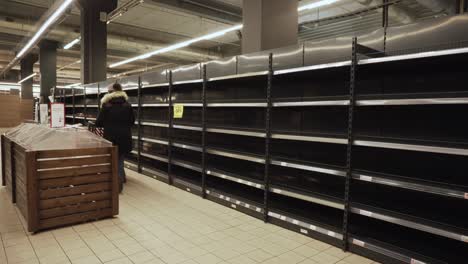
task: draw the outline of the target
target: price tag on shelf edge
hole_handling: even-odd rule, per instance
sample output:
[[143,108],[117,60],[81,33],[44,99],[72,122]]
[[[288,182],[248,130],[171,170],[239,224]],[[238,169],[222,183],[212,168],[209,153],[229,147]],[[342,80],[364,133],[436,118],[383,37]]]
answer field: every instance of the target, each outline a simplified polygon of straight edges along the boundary
[[180,104],[174,104],[173,109],[174,113],[173,111],[174,118],[182,118],[183,116],[184,109],[184,105]]

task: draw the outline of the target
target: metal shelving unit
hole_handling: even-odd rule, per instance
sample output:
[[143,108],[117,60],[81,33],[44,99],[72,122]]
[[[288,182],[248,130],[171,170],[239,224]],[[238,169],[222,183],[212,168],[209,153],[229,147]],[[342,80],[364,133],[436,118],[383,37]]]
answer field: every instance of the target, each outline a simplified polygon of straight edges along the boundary
[[[341,42],[333,53],[321,54],[319,47],[328,43],[314,43],[266,53],[239,56],[232,60],[193,65],[169,71],[146,73],[138,77],[137,86],[127,80],[126,92],[138,94],[133,103],[138,113],[134,136],[137,147],[126,164],[128,168],[266,221],[281,226],[385,263],[462,263],[468,256],[468,226],[463,221],[468,215],[468,181],[465,177],[468,161],[468,127],[460,121],[468,107],[468,90],[460,78],[466,71],[464,64],[455,67],[453,63],[468,60],[468,47],[390,56],[379,51],[383,46],[362,37]],[[70,97],[64,96],[65,103],[73,106],[73,115],[67,114],[68,121],[85,119],[78,114],[82,105],[87,109],[97,108],[96,104],[82,103],[84,96],[75,93]],[[183,118],[174,118],[175,106],[183,106]],[[450,85],[440,85],[447,80],[451,81]],[[292,60],[290,54],[300,54]],[[407,78],[410,72],[416,78]]]

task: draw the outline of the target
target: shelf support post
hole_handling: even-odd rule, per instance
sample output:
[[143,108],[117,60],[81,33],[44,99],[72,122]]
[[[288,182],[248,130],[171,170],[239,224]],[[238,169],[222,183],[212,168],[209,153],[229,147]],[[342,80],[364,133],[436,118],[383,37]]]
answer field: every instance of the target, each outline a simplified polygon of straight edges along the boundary
[[358,63],[357,50],[358,46],[356,37],[354,37],[352,44],[352,61],[350,69],[349,92],[349,100],[350,100],[348,112],[348,143],[347,147],[346,172],[345,184],[344,201],[343,233],[342,249],[347,252],[349,247],[348,239],[349,231],[350,207],[350,201],[351,197],[350,194],[351,188],[350,188],[352,176],[352,157],[353,135],[354,105],[355,107],[355,94],[356,76]]
[[141,88],[142,88],[141,81],[141,76],[138,76],[138,96],[137,100],[138,104],[137,113],[137,147],[138,145],[137,153],[138,151],[137,160],[137,169],[138,173],[142,173],[141,158],[141,151],[142,145],[141,134],[141,109],[142,105],[141,94],[142,93]]
[[202,105],[203,103],[202,110],[202,197],[206,199],[206,126],[206,118],[207,102],[206,98],[207,80],[207,68],[206,64],[203,64],[202,72],[203,76],[202,98]]
[[264,223],[268,222],[269,200],[269,187],[270,179],[269,181],[270,163],[270,151],[271,129],[271,117],[272,103],[271,94],[273,75],[273,53],[269,53],[269,63],[266,92],[267,108],[266,107],[265,118],[266,121],[265,126],[265,157],[264,194]]
[[168,119],[168,184],[173,185],[172,164],[172,137],[173,117],[173,113],[172,115],[173,110],[172,97],[173,79],[172,75],[173,75],[172,71],[173,70],[169,71],[169,85],[168,96],[169,100]]
[[75,88],[72,88],[72,98],[73,112],[72,110],[73,120],[72,118],[73,122],[73,126],[74,125],[76,121],[75,120],[76,107],[75,106]]

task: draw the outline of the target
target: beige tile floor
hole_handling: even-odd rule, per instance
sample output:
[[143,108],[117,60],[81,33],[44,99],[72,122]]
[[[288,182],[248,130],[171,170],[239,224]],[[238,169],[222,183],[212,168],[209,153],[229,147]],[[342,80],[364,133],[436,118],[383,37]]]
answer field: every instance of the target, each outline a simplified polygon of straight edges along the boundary
[[356,255],[343,252],[339,249],[296,233],[263,222],[228,208],[203,199],[155,180],[129,172],[129,182],[120,198],[120,215],[116,218],[43,232],[34,235],[26,233],[15,208],[10,202],[5,189],[0,186],[0,263],[43,264],[93,264],[97,263],[120,264],[132,263],[195,264],[229,263],[234,264],[266,263],[283,264],[301,263],[306,264],[369,264],[374,262]]

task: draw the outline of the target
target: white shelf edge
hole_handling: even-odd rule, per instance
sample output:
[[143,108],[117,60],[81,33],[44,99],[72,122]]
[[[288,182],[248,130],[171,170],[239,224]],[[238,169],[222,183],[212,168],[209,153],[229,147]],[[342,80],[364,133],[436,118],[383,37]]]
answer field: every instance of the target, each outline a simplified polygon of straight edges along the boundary
[[327,174],[344,177],[346,176],[346,172],[341,170],[329,169],[320,167],[301,164],[284,161],[273,159],[272,158],[271,163],[271,164],[284,167],[298,169],[315,172]]
[[399,225],[425,232],[441,236],[460,241],[465,242],[463,239],[464,237],[463,235],[438,228],[426,225],[408,220],[394,217],[374,212],[366,210],[361,209],[357,207],[351,207],[351,211],[356,214],[362,215],[368,217]]
[[357,146],[376,147],[392,149],[404,150],[424,152],[447,154],[455,155],[468,156],[468,149],[454,148],[445,147],[431,146],[408,144],[395,143],[375,141],[363,140],[356,140],[352,143]]
[[299,141],[320,142],[327,143],[340,144],[348,144],[348,140],[346,139],[338,138],[324,137],[306,136],[302,136],[285,134],[273,133],[270,138],[276,139],[280,139],[293,140]]
[[271,210],[268,212],[268,216],[281,220],[300,227],[300,232],[306,234],[308,234],[309,230],[329,236],[330,236],[339,240],[343,240],[343,235],[337,232],[332,231],[318,226],[317,225],[308,223],[301,220],[295,219],[275,212],[275,210]]
[[377,58],[375,58],[363,59],[358,62],[359,65],[372,64],[377,63],[397,61],[415,59],[431,57],[436,57],[440,56],[453,55],[459,54],[468,53],[468,48],[458,48],[454,49],[449,49],[437,51],[432,51],[409,54],[392,56]]
[[344,210],[344,204],[334,202],[323,199],[309,195],[300,194],[295,192],[282,189],[278,187],[271,187],[270,190],[271,192],[282,195],[302,200],[322,205],[330,207],[341,210]]
[[218,150],[212,149],[207,149],[206,152],[210,154],[222,156],[232,158],[249,161],[264,164],[265,162],[265,160],[264,159],[251,156],[242,154],[233,153],[225,151]]
[[236,135],[251,136],[255,137],[259,137],[263,138],[266,137],[266,133],[258,132],[245,131],[239,130],[225,129],[211,128],[207,128],[206,130],[207,132],[216,133],[229,134]]
[[245,185],[259,189],[263,190],[264,189],[264,185],[263,184],[259,184],[252,181],[244,180],[234,176],[222,173],[218,173],[217,171],[213,171],[212,169],[207,169],[206,172],[206,174],[220,178],[225,179]]
[[305,106],[348,106],[350,102],[349,100],[324,100],[322,101],[319,100],[315,101],[301,101],[281,102],[273,102],[273,107],[286,107]]
[[365,100],[357,100],[356,103],[359,106],[380,106],[403,105],[428,105],[447,104],[445,105],[454,104],[468,104],[468,97],[462,97],[458,98],[426,98],[404,99],[387,99]]
[[352,65],[350,60],[346,60],[346,61],[337,62],[314,65],[301,67],[290,69],[280,70],[274,71],[274,75],[280,75],[290,73],[300,72],[307,71],[317,70],[331,68],[347,66],[348,66]]
[[258,71],[260,72],[255,72],[249,73],[239,74],[223,76],[210,78],[208,80],[209,82],[214,81],[226,80],[230,79],[234,79],[250,77],[260,76],[267,75],[268,73],[268,71]]
[[468,193],[463,192],[444,188],[415,183],[398,180],[389,179],[384,177],[376,176],[360,173],[353,173],[353,178],[357,180],[385,185],[390,186],[412,190],[439,195],[452,197],[462,199],[468,199]]

